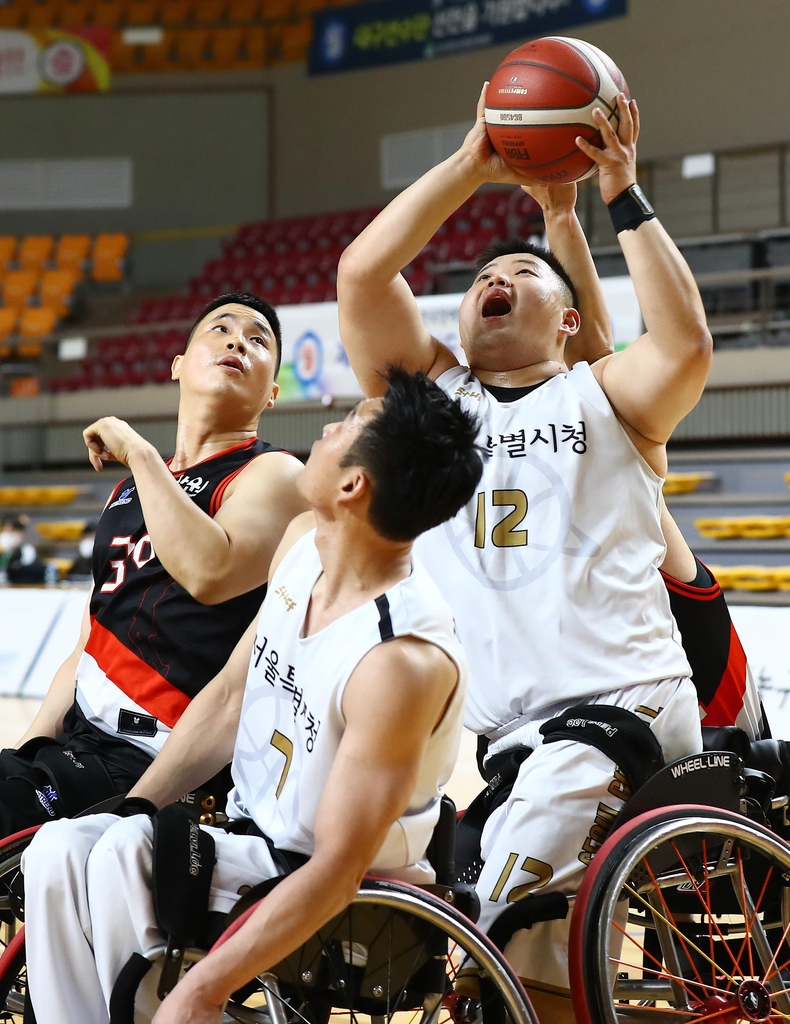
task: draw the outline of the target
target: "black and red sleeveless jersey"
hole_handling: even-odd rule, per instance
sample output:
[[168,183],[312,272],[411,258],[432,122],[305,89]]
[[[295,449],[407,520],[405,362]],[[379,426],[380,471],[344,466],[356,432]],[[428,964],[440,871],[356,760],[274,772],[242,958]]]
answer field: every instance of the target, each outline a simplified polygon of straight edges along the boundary
[[[77,705],[88,722],[155,755],[191,699],[218,673],[263,602],[265,585],[217,605],[203,605],[193,598],[164,568],[157,557],[147,531],[133,476],[127,478],[116,486],[99,521],[93,553],[94,589],[90,607],[91,631],[77,670]],[[257,456],[277,449],[258,439],[251,439],[173,475],[188,496],[210,517],[216,515],[228,484]]]
[[735,725],[745,730],[751,739],[760,739],[767,730],[757,688],[748,666],[745,653],[731,618],[723,592],[710,571],[704,566],[712,582],[708,587],[684,583],[662,572],[669,596],[671,609],[680,631],[682,644],[692,669],[692,677],[703,713],[702,724],[713,727]]

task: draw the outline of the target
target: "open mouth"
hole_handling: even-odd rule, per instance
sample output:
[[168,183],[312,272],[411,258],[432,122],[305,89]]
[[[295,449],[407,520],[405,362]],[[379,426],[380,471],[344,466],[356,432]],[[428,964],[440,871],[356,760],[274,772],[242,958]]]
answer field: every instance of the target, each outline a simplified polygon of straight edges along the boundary
[[233,355],[229,355],[224,357],[220,360],[218,365],[228,367],[242,373],[244,372],[244,365],[242,361],[238,356]]
[[500,288],[492,288],[486,295],[483,301],[482,310],[482,314],[483,318],[499,317],[504,316],[510,313],[512,309],[512,305],[509,297],[506,291]]

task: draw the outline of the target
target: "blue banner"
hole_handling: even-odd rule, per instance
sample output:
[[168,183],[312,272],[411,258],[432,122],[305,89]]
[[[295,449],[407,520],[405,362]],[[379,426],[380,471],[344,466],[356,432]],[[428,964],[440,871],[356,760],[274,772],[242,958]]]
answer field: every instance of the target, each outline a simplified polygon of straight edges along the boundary
[[315,12],[313,38],[309,56],[309,73],[314,75],[453,54],[500,43],[522,41],[583,24],[625,15],[628,0],[379,0],[373,3],[326,9]]

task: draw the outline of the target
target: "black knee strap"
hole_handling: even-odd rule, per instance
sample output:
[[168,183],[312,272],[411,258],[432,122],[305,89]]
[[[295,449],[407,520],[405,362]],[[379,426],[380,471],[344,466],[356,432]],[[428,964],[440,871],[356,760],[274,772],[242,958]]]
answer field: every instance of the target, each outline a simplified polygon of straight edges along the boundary
[[569,740],[593,746],[602,752],[616,764],[625,776],[632,793],[636,792],[644,783],[664,765],[661,747],[650,727],[635,714],[625,709],[610,705],[584,705],[571,708],[561,715],[545,723],[540,729],[546,743],[564,740]]
[[58,800],[56,807],[58,816],[73,817],[85,808],[117,796],[117,788],[101,758],[91,753],[73,751],[70,747],[57,743],[43,745],[35,754],[32,765],[42,769],[50,779]]
[[213,837],[201,828],[183,805],[173,804],[159,811],[153,819],[153,842],[152,887],[154,912],[157,924],[164,936],[171,937],[180,947],[196,945],[207,925],[209,893],[215,858],[215,845]]

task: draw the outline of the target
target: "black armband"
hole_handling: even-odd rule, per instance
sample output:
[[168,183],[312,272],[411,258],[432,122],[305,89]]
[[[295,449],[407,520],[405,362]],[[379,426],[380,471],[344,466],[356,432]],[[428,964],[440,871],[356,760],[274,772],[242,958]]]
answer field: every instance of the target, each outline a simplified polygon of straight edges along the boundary
[[625,190],[607,205],[616,234],[626,230],[634,230],[644,222],[655,218],[655,212],[639,185],[635,184]]

